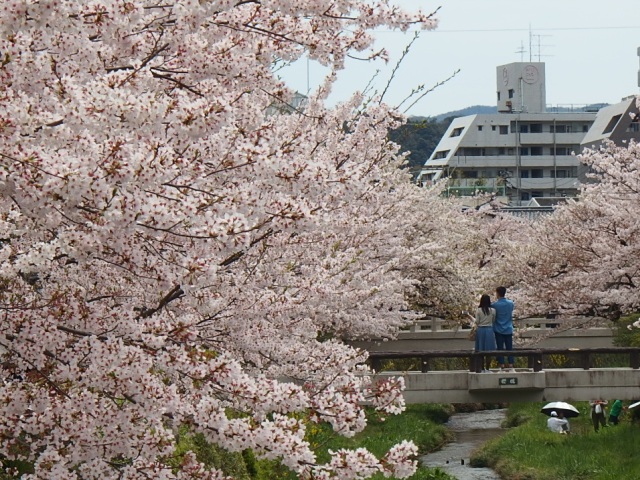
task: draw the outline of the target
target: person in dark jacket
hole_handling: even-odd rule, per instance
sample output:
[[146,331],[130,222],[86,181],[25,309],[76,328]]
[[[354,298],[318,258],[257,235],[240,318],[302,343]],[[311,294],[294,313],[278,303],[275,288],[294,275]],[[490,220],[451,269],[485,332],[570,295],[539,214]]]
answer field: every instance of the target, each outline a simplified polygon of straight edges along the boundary
[[597,399],[589,402],[591,409],[591,417],[595,432],[599,431],[600,426],[606,427],[606,417],[605,406],[609,403],[605,400]]

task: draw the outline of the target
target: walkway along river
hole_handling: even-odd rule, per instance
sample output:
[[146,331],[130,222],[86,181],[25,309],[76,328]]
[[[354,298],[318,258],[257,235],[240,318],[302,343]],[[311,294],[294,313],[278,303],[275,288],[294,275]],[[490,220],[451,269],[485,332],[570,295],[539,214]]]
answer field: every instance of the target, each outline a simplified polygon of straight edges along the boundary
[[425,465],[433,468],[437,467],[459,480],[500,480],[499,476],[492,470],[488,468],[471,468],[469,460],[471,453],[489,440],[504,433],[505,429],[500,427],[506,413],[506,409],[486,410],[467,413],[453,414],[445,425],[454,433],[454,440],[440,450],[422,457],[421,462]]

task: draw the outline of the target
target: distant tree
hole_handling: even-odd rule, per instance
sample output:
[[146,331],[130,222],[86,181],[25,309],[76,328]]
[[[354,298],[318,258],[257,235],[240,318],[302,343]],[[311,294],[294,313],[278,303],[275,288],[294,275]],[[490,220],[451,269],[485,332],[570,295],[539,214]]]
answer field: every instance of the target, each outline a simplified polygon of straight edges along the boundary
[[389,132],[389,139],[400,145],[401,152],[408,152],[406,168],[409,170],[413,178],[416,178],[420,170],[431,155],[444,134],[450,123],[452,118],[445,121],[438,121],[433,118],[415,117],[417,118],[411,118],[403,125]]

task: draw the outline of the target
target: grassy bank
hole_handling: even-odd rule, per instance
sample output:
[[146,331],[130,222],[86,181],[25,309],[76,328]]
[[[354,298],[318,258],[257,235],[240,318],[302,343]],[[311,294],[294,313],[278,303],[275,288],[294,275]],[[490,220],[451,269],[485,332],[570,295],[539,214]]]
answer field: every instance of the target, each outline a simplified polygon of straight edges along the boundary
[[638,440],[640,440],[640,425],[631,422],[629,414],[623,414],[620,425],[603,428],[596,434],[590,422],[589,407],[587,402],[574,402],[581,413],[579,417],[570,420],[572,435],[562,435],[549,431],[546,427],[547,417],[539,412],[543,403],[512,404],[508,409],[507,423],[511,426],[520,425],[511,429],[502,437],[493,440],[472,455],[471,462],[473,466],[490,466],[503,478],[513,480],[634,480],[640,479],[640,456],[638,452]]
[[[454,411],[450,405],[427,404],[425,405],[410,405],[403,414],[380,419],[372,410],[368,412],[369,422],[365,431],[351,438],[340,437],[326,427],[313,424],[308,425],[307,439],[314,447],[321,462],[326,462],[329,458],[328,451],[344,448],[353,449],[361,447],[366,448],[379,457],[383,456],[392,446],[404,440],[412,440],[418,447],[421,455],[436,450],[452,439],[452,433],[443,425]],[[194,451],[198,459],[206,465],[218,468],[228,475],[239,480],[293,480],[297,478],[293,473],[276,461],[261,460],[255,457],[251,451],[232,453],[208,443],[202,435],[193,435],[183,426],[177,435],[178,447],[175,456],[167,462],[176,466],[181,464],[183,455],[188,451]],[[34,470],[29,462],[10,461],[0,456],[0,480],[15,480]],[[441,470],[419,467],[418,472],[412,476],[410,480],[454,480]],[[388,478],[378,474],[376,480]]]
[[[387,417],[383,420],[378,418],[375,414],[369,412],[367,429],[351,438],[337,436],[328,429],[317,429],[311,432],[309,439],[315,447],[320,461],[325,462],[329,460],[328,450],[366,448],[379,457],[383,455],[394,445],[404,440],[411,440],[416,444],[421,455],[438,449],[452,439],[452,433],[443,425],[454,411],[450,405],[430,404],[423,405],[408,405],[407,410],[400,415]],[[453,480],[450,476],[439,469],[433,469],[421,466],[410,480]],[[380,480],[388,477],[377,475],[373,479]]]
[[[383,456],[392,446],[404,440],[411,440],[417,445],[421,455],[436,450],[452,439],[452,433],[443,425],[454,411],[450,405],[426,404],[424,405],[409,405],[403,414],[380,419],[372,410],[368,412],[368,424],[366,429],[352,438],[347,438],[337,435],[325,426],[309,424],[307,432],[307,439],[313,446],[318,455],[319,461],[326,463],[329,459],[328,450],[366,448],[379,457]],[[225,473],[242,480],[293,480],[297,477],[277,461],[258,460],[249,450],[239,454],[230,454],[210,445],[200,436],[194,437],[184,433],[179,440],[179,450],[182,454],[188,450],[195,451],[199,460],[206,464],[222,469]],[[454,480],[440,469],[433,469],[421,466],[410,480]],[[381,480],[387,477],[378,474],[374,479]],[[175,462],[181,462],[179,456]]]

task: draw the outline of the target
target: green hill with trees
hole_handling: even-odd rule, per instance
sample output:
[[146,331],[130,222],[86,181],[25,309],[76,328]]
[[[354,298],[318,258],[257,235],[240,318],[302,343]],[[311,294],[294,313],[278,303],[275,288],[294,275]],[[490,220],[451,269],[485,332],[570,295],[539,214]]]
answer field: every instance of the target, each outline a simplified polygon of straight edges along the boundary
[[460,110],[441,114],[434,117],[410,117],[407,123],[399,128],[391,131],[388,138],[400,145],[403,152],[409,151],[407,168],[411,171],[413,178],[416,178],[425,162],[431,155],[453,119],[458,117],[476,114],[495,113],[496,107],[476,105]]

